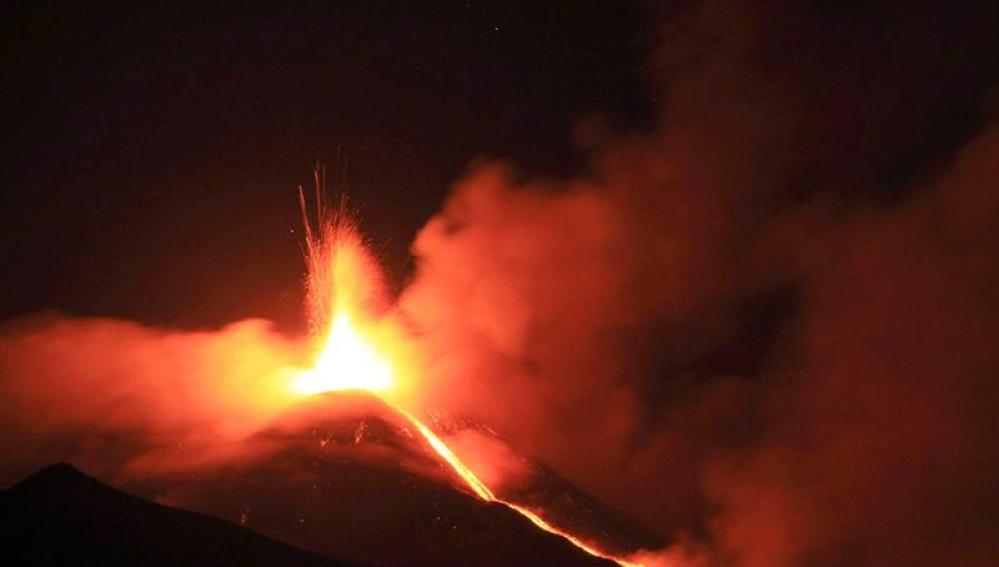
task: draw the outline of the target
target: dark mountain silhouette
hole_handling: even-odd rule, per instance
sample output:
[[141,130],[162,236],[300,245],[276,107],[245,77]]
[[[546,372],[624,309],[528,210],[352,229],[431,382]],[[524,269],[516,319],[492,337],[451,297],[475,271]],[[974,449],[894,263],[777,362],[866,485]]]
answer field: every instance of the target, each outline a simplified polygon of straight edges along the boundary
[[218,519],[145,501],[108,486],[64,463],[44,468],[0,495],[0,563],[7,566],[65,566],[88,565],[121,566],[209,566],[238,565],[242,566],[347,567],[360,564],[336,560],[280,543],[252,531]]

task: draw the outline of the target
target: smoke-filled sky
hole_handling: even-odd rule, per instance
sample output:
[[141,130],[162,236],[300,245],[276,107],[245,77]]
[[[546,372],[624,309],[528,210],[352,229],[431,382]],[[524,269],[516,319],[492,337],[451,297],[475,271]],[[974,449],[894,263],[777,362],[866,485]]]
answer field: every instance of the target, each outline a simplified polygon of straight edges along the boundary
[[[271,372],[302,359],[301,239],[294,186],[307,180],[315,154],[350,156],[344,175],[361,225],[386,263],[398,300],[394,310],[422,356],[420,401],[484,420],[516,446],[673,543],[665,555],[697,566],[992,565],[999,554],[999,325],[999,131],[994,100],[999,61],[998,8],[990,3],[703,2],[665,6],[602,4],[565,8],[458,3],[420,12],[377,3],[195,13],[183,9],[62,13],[36,8],[5,8],[6,68],[4,151],[4,314],[13,317],[0,330],[1,409],[7,473],[50,454],[92,443],[134,472],[167,466],[195,467],[222,457],[209,450],[174,453],[176,442],[208,447],[207,437],[237,438],[277,411],[270,402],[227,396],[234,383],[268,389]],[[228,355],[250,350],[253,361]]]

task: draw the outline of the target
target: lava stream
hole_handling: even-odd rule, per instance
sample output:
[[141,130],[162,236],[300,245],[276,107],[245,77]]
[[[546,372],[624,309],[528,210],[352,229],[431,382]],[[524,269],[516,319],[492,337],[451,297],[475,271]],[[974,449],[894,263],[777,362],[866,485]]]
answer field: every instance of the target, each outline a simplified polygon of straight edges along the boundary
[[483,501],[502,504],[526,517],[535,525],[545,531],[561,537],[587,553],[591,555],[612,561],[626,567],[642,567],[641,564],[633,562],[604,553],[589,545],[573,535],[559,529],[549,523],[532,511],[527,508],[499,498],[468,468],[432,430],[411,414],[399,408],[394,408],[408,419],[437,453],[469,487]]

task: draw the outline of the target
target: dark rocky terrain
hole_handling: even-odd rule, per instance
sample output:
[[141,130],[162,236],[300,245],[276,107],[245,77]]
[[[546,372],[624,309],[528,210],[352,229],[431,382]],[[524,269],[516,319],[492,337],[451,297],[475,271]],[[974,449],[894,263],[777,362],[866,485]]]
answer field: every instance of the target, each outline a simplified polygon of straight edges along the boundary
[[[400,413],[364,392],[319,395],[244,442],[248,456],[195,473],[163,474],[129,480],[123,488],[159,503],[132,496],[86,475],[66,463],[46,467],[0,495],[0,563],[15,565],[316,565],[396,565],[416,567],[447,565],[551,565],[608,566],[609,562],[588,555],[559,537],[539,529],[518,513],[501,504],[484,502],[475,496]],[[607,550],[624,555],[659,542],[540,464],[523,457],[530,474],[502,495],[544,513],[545,517]],[[434,425],[445,434],[475,429],[501,443],[495,433],[473,422],[454,420]]]
[[311,567],[350,567],[362,564],[334,559],[299,549],[222,520],[187,511],[172,508],[134,497],[104,484],[64,463],[47,467],[0,494],[0,563],[7,566],[66,566],[89,565],[120,566],[217,566],[221,565]]
[[173,486],[164,496],[171,504],[241,523],[270,536],[319,553],[336,554],[378,564],[415,566],[464,565],[496,566],[519,565],[611,565],[606,561],[591,557],[563,539],[536,528],[527,518],[501,504],[482,502],[453,474],[401,414],[365,393],[337,393],[318,397],[248,441],[261,456],[199,475]]

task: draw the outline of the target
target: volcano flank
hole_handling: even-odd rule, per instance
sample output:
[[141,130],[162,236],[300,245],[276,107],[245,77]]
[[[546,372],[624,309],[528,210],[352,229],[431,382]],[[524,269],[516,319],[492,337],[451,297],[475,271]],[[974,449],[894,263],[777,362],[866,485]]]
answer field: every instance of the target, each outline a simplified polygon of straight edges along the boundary
[[[251,456],[199,474],[178,474],[140,480],[131,490],[168,506],[154,504],[115,490],[65,464],[49,466],[2,494],[5,546],[21,564],[59,565],[93,563],[129,564],[154,554],[164,564],[315,565],[339,565],[340,557],[367,564],[420,566],[447,565],[611,565],[609,561],[590,556],[561,537],[536,528],[527,518],[501,503],[483,501],[473,493],[399,412],[366,392],[350,391],[313,396],[246,441]],[[551,476],[544,484],[561,520],[576,518],[579,525],[616,526],[620,537],[620,524],[601,520],[603,508],[558,507],[557,500],[596,502],[577,491],[553,493]],[[196,541],[196,549],[184,549],[187,540]],[[631,543],[626,536],[614,541]]]
[[385,565],[601,565],[609,563],[586,555],[563,539],[540,530],[502,504],[483,502],[473,494],[399,413],[368,393],[351,391],[316,396],[247,441],[261,457],[227,466],[177,483],[164,496],[172,504],[241,523],[270,536],[307,549]]

